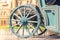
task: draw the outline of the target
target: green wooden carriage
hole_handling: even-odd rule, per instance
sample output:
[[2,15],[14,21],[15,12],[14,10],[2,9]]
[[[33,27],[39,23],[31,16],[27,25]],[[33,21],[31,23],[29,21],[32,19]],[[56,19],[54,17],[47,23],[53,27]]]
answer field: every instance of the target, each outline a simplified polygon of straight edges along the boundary
[[[13,34],[14,33],[17,36],[22,38],[26,38],[31,36],[38,36],[38,35],[42,35],[46,31],[46,29],[52,30],[50,30],[55,32],[60,33],[59,29],[60,27],[59,27],[59,23],[60,21],[59,21],[59,16],[60,14],[58,13],[59,10],[58,9],[59,7],[58,6],[55,7],[55,6],[48,6],[46,5],[45,0],[37,0],[37,5],[36,6],[30,5],[30,4],[24,4],[24,5],[20,5],[16,7],[15,9],[12,10],[11,15],[10,14],[9,25],[10,25],[10,28]],[[58,22],[59,21],[59,22]]]

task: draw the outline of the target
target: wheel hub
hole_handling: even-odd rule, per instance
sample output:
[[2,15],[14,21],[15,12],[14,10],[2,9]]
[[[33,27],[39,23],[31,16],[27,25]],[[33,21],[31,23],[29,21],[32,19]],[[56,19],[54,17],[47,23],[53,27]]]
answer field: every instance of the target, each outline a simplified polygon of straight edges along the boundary
[[22,25],[26,25],[28,22],[27,18],[26,17],[22,17],[20,21],[21,21]]

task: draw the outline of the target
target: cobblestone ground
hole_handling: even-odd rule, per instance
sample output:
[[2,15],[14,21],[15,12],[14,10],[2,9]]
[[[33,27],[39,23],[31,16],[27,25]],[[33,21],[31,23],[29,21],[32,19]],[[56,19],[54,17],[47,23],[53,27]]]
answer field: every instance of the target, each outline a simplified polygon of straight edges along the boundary
[[33,37],[22,39],[17,37],[13,34],[12,34],[10,30],[6,29],[0,29],[0,40],[60,40],[60,39],[50,38],[43,38],[45,37],[41,38],[31,38]]

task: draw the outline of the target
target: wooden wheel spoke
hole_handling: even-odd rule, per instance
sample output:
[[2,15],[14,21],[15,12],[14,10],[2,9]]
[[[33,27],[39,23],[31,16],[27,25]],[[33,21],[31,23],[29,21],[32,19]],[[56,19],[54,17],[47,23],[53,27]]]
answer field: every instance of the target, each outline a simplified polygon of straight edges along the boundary
[[20,29],[22,26],[23,25],[19,26],[18,30],[15,32],[18,33]]
[[26,17],[30,16],[28,15],[33,11],[31,10],[30,10]]
[[18,9],[19,15],[21,15],[22,18],[23,16],[21,10],[22,9]]
[[28,27],[27,26],[26,24],[26,31],[30,34],[31,34]]
[[22,34],[24,37],[24,26],[23,28]]
[[30,17],[29,16],[28,20],[36,16],[38,15],[34,15]]
[[32,25],[28,24],[29,27],[33,29],[35,29]]
[[38,21],[28,21],[28,23],[38,23]]
[[14,15],[20,19],[21,19],[21,17],[14,13]]
[[20,22],[20,20],[11,19],[11,20],[16,22],[16,21]]
[[24,7],[24,18],[26,14],[26,7]]

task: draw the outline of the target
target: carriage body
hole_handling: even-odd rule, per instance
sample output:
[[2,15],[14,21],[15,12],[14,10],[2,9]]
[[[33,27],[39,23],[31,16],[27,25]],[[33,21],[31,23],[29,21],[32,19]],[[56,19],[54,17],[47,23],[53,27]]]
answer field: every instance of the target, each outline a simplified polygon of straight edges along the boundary
[[[46,13],[48,20],[48,26],[46,26],[47,29],[54,32],[59,33],[60,33],[60,10],[59,12],[60,8],[60,5],[59,7],[57,3],[57,5],[53,5],[49,4],[51,5],[46,5],[46,6],[42,8]],[[57,0],[53,1],[55,2]]]
[[51,5],[49,6],[48,6],[42,9],[46,12],[46,13],[48,17],[48,23],[49,21],[48,26],[46,26],[47,29],[54,32],[59,33],[60,33],[60,20],[59,22],[60,18],[60,15],[59,17],[60,13],[59,11],[60,9],[59,10],[60,7],[56,5]]

